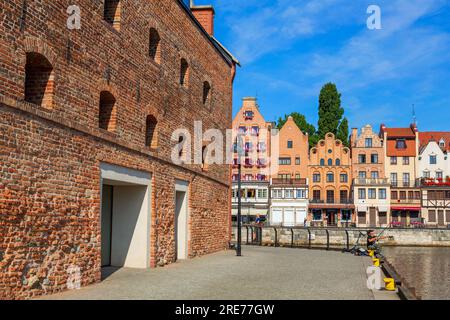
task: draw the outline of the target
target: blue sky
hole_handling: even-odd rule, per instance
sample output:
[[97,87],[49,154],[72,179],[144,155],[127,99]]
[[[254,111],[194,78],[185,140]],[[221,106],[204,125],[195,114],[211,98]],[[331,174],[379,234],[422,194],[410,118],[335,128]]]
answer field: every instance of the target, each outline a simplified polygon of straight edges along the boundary
[[[334,81],[342,95],[342,103],[352,127],[361,127],[366,124],[372,124],[377,130],[381,123],[391,126],[408,126],[412,121],[412,103],[415,107],[419,129],[423,131],[450,130],[450,0],[234,0],[196,0],[195,4],[214,4],[216,11],[215,36],[233,52],[242,64],[235,81],[233,109],[235,114],[240,106],[242,97],[257,95],[262,113],[269,122],[281,115],[295,111],[305,114],[309,122],[317,124],[318,95],[323,84]],[[381,7],[382,30],[369,30],[366,25],[367,9],[372,3]]]

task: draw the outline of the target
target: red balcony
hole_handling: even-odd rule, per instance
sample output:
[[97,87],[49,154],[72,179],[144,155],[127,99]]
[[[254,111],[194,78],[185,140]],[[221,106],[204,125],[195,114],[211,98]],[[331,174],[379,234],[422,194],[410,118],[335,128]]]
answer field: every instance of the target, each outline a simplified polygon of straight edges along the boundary
[[450,187],[450,177],[448,177],[444,179],[442,178],[435,178],[437,179],[431,178],[427,178],[421,179],[421,185],[424,186],[442,186],[442,187],[446,186]]

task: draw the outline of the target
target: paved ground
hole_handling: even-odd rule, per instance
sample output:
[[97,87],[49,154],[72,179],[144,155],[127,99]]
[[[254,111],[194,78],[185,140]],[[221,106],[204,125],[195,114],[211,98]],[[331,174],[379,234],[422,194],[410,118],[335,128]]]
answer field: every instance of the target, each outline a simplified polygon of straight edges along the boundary
[[338,252],[315,250],[243,246],[243,257],[236,257],[234,251],[222,252],[170,265],[166,267],[146,270],[130,269],[120,269],[113,273],[101,283],[80,289],[45,297],[47,299],[140,299],[201,300],[206,299],[210,300],[223,299],[227,300],[312,299],[397,299],[394,293],[374,293],[366,288],[365,268],[371,261],[366,257],[358,257]]

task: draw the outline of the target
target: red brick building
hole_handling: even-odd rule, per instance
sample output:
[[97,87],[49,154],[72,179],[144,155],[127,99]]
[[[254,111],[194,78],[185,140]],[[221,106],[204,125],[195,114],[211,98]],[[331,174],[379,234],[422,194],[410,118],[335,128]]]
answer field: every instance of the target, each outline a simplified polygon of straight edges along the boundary
[[[237,62],[213,36],[213,11],[210,7],[189,9],[181,0],[133,1],[107,0],[103,1],[77,0],[81,19],[81,29],[67,29],[67,0],[35,1],[11,0],[0,4],[0,299],[24,298],[66,290],[72,270],[79,272],[82,286],[100,281],[102,266],[156,267],[176,261],[225,249],[230,238],[230,167],[225,165],[175,165],[171,159],[172,148],[179,141],[172,141],[173,130],[185,128],[193,135],[194,121],[202,121],[203,129],[217,128],[223,131],[232,125],[232,86]],[[207,25],[202,26],[194,16],[200,14]]]

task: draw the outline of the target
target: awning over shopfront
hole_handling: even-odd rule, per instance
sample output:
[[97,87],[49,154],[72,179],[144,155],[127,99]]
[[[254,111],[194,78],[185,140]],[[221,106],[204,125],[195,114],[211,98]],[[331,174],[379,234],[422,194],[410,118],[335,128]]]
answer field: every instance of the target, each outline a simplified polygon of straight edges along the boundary
[[398,206],[394,206],[390,208],[392,209],[390,210],[395,211],[419,211],[422,209],[419,207],[410,207]]

